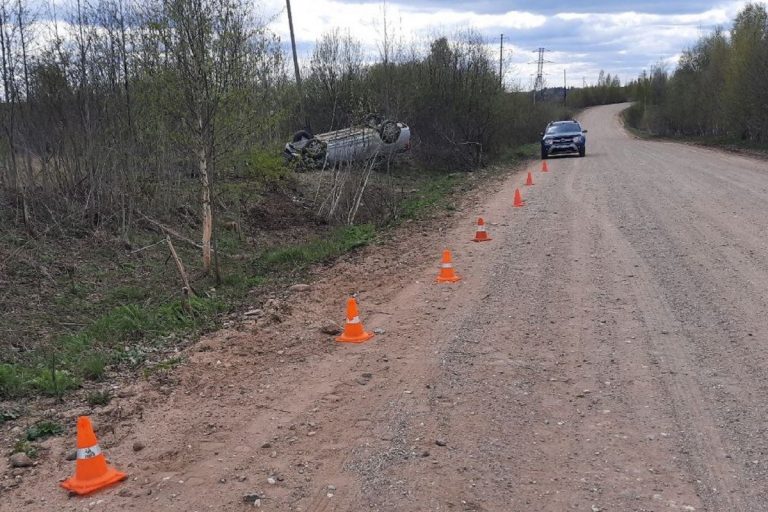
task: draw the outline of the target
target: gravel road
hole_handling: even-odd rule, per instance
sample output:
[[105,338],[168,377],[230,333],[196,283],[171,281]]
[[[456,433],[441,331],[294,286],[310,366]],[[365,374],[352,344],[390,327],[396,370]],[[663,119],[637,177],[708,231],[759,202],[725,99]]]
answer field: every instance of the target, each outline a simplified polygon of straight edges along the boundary
[[[526,207],[512,209],[512,192],[524,182],[525,174],[515,174],[459,209],[442,227],[389,249],[372,250],[362,262],[344,262],[293,305],[292,317],[275,328],[220,333],[201,343],[180,373],[178,385],[141,405],[141,419],[117,422],[106,443],[114,462],[132,474],[128,483],[87,501],[67,501],[52,483],[69,472],[71,463],[43,464],[29,482],[41,489],[38,497],[22,484],[4,502],[15,510],[79,510],[91,503],[94,510],[243,510],[242,495],[258,492],[262,510],[343,511],[768,511],[767,387],[768,291],[768,162],[690,146],[634,139],[624,132],[617,117],[624,105],[590,108],[580,119],[589,132],[587,157],[549,159],[549,174],[532,165],[536,185],[522,189]],[[344,296],[357,291],[364,323],[380,333],[361,346],[336,345],[317,335],[317,322],[342,308]],[[441,248],[450,247],[461,282],[451,285],[434,284]],[[469,243],[477,215],[485,217],[492,242]],[[138,439],[148,447],[135,454],[129,446]]]

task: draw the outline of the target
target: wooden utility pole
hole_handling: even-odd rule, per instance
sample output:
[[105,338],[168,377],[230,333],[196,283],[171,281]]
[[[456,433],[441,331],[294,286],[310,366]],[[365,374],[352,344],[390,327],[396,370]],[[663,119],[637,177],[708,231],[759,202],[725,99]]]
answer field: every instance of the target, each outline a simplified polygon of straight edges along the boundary
[[500,39],[500,45],[499,66],[499,70],[500,84],[503,90],[504,85],[503,64],[503,48],[504,34],[501,34]]
[[290,0],[286,0],[286,2],[290,33],[296,81],[300,104],[301,115],[304,121],[306,130],[311,133],[311,129],[304,105],[304,98],[297,54],[294,30]]
[[567,82],[566,75],[566,71],[565,67],[563,71],[564,79],[564,106],[567,105]]

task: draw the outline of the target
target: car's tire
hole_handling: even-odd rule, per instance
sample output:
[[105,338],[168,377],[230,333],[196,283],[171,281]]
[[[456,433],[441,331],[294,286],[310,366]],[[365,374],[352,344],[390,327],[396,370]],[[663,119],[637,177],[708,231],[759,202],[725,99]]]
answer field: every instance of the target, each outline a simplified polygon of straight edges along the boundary
[[396,122],[388,120],[381,123],[381,127],[379,131],[380,136],[382,140],[385,144],[392,144],[396,142],[399,138],[401,131],[401,129]]
[[548,155],[546,151],[545,150],[541,150],[541,159],[544,160],[548,159]]
[[586,152],[585,149],[585,148],[579,150],[579,157],[585,157]]
[[302,154],[309,156],[311,158],[316,160],[324,158],[326,153],[327,147],[326,143],[316,138],[312,138],[304,147],[302,150]]
[[298,142],[305,139],[308,140],[313,138],[312,134],[311,134],[305,130],[301,130],[299,131],[298,131],[293,135],[292,142]]
[[365,116],[363,120],[364,125],[373,129],[379,130],[384,120],[380,115],[371,113]]

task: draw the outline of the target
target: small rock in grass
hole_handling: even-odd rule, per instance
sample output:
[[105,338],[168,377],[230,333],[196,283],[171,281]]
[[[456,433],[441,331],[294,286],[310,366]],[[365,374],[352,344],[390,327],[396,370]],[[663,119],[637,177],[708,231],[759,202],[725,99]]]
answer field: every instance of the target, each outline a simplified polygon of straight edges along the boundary
[[311,291],[312,287],[310,285],[306,284],[295,284],[289,288],[290,291],[295,292],[306,292]]
[[133,451],[137,452],[142,450],[146,447],[145,446],[142,442],[138,441],[137,441],[133,443]]
[[447,443],[444,439],[440,438],[439,438],[435,440],[435,444],[438,446],[444,447],[448,444]]

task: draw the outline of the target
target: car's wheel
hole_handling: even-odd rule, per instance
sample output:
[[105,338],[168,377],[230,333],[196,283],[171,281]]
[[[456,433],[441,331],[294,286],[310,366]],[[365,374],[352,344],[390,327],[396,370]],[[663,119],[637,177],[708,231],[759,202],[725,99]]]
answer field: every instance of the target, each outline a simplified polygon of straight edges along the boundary
[[541,152],[541,158],[542,160],[546,160],[548,157],[548,155],[546,151],[542,149]]
[[385,144],[391,144],[397,142],[401,132],[401,129],[396,122],[388,120],[383,122],[379,133],[382,140]]
[[579,150],[579,157],[584,157],[586,152],[585,149],[586,148],[583,148]]
[[307,140],[312,139],[312,135],[308,132],[305,130],[301,130],[299,131],[298,131],[293,135],[292,142],[298,142],[302,140]]
[[312,139],[306,144],[302,150],[302,153],[314,159],[322,159],[325,155],[326,150],[327,146],[324,142],[318,139]]
[[383,119],[380,115],[376,114],[367,114],[363,120],[364,125],[374,129],[378,130],[382,123]]

